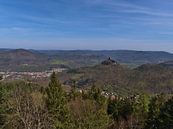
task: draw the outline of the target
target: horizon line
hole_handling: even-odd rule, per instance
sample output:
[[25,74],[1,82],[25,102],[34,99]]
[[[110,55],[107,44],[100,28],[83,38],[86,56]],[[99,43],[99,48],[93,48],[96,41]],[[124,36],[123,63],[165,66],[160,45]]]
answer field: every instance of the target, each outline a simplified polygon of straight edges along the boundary
[[162,50],[146,50],[132,49],[39,49],[25,48],[0,48],[0,50],[4,50],[2,49],[7,50],[21,50],[19,49],[23,50],[21,49],[26,50],[41,51],[131,51],[146,52],[164,52],[168,53],[173,54],[173,52],[166,51]]

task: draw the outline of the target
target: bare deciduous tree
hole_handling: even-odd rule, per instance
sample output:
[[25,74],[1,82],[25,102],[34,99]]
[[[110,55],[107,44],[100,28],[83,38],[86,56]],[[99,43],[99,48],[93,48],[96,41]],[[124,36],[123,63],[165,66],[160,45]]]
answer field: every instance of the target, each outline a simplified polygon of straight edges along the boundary
[[50,126],[50,122],[48,113],[44,103],[43,101],[41,105],[38,104],[38,105],[34,103],[34,100],[32,96],[29,92],[25,91],[18,87],[13,91],[12,98],[13,99],[9,100],[9,106],[11,110],[12,115],[10,115],[11,119],[10,120],[7,124],[7,126],[9,126],[13,128],[24,129],[47,129],[51,128]]

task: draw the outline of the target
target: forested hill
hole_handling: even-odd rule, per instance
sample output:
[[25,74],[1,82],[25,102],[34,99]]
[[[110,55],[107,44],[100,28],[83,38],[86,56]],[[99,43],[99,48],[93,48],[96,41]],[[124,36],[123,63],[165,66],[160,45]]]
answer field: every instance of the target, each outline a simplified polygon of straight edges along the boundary
[[76,86],[77,86],[81,88],[87,88],[93,85],[95,85],[101,87],[105,90],[109,92],[114,92],[118,94],[119,95],[126,95],[144,92],[145,93],[153,94],[158,93],[173,93],[173,69],[163,66],[159,64],[145,64],[138,67],[134,69],[131,69],[120,64],[115,62],[112,63],[102,63],[92,67],[87,67],[76,69],[75,69],[62,73],[61,78],[61,79],[65,85],[73,85],[73,84],[75,80]]
[[40,51],[40,52],[52,57],[57,57],[61,59],[66,59],[81,62],[85,60],[89,62],[87,63],[96,63],[96,64],[100,61],[104,60],[109,57],[110,57],[113,59],[122,63],[138,64],[153,63],[158,63],[173,60],[173,54],[167,52],[161,51],[143,51],[125,50],[104,50],[100,51],[82,50],[75,50],[73,51]]
[[110,57],[114,60],[118,61],[120,64],[124,64],[127,65],[132,68],[136,67],[143,64],[150,63],[161,63],[171,61],[173,60],[173,54],[165,52],[159,51],[143,51],[121,50],[94,51],[88,50],[66,50],[68,51],[62,50],[31,50],[19,49],[15,50],[11,49],[0,49],[0,70],[16,71],[43,71],[53,67],[58,67],[60,66],[72,68],[76,68],[89,66],[93,66],[100,63],[104,60]]

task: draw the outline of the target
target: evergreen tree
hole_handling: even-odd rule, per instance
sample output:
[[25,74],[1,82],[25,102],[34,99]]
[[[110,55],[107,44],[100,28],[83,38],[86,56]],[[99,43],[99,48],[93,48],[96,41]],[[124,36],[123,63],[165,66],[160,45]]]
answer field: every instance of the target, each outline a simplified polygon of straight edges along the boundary
[[5,121],[6,117],[5,118],[6,111],[6,107],[7,109],[6,102],[6,91],[3,86],[2,87],[0,83],[0,128],[3,126],[6,120]]
[[2,77],[4,76],[0,75],[0,81],[4,78]]
[[48,87],[46,91],[47,95],[47,97],[46,101],[47,107],[49,111],[49,113],[50,113],[53,120],[54,128],[59,129],[66,129],[70,126],[68,125],[69,121],[68,110],[66,104],[66,99],[65,92],[63,90],[61,85],[59,81],[57,81],[57,77],[55,73],[55,71],[51,76],[51,80]]
[[4,109],[3,106],[3,100],[4,102],[3,98],[3,94],[1,86],[0,88],[0,128],[2,126],[4,121],[3,116]]
[[111,98],[108,99],[108,104],[107,111],[108,115],[110,115],[114,120],[115,121],[118,123],[120,118],[119,115],[119,102],[121,101],[117,100],[113,99],[115,100],[111,100]]
[[149,105],[149,110],[147,119],[145,123],[145,129],[157,129],[158,127],[157,128],[158,122],[158,117],[160,113],[160,109],[163,105],[165,101],[165,97],[162,93],[161,95],[159,95],[151,99],[151,101]]
[[126,121],[128,121],[128,119],[133,113],[133,106],[131,100],[128,98],[124,98],[126,99],[121,100],[119,106],[119,113],[121,117],[122,118]]
[[156,125],[157,129],[173,129],[173,98],[172,98],[166,102],[160,109],[160,113],[157,120],[157,124]]
[[131,100],[128,98],[124,98],[126,99],[116,99],[112,100],[110,99],[108,100],[108,104],[107,113],[113,118],[114,122],[112,129],[113,128],[118,127],[119,129],[119,125],[120,126],[122,122],[126,122],[127,123],[123,125],[125,129],[126,128],[130,128],[131,125],[128,124],[129,121],[131,116],[132,116],[133,112],[133,108]]
[[138,117],[137,120],[138,118],[142,120],[146,118],[149,110],[150,96],[149,96],[145,94],[140,94],[142,95],[135,95],[133,99],[132,98],[133,102],[133,109],[134,115]]
[[76,81],[74,80],[72,80],[73,84],[71,87],[71,91],[69,96],[71,97],[69,98],[75,100],[77,96],[76,85]]
[[100,88],[95,86],[96,85],[93,85],[90,90],[89,93],[89,98],[94,100],[100,105],[106,104],[105,103],[105,98],[101,93],[101,89]]

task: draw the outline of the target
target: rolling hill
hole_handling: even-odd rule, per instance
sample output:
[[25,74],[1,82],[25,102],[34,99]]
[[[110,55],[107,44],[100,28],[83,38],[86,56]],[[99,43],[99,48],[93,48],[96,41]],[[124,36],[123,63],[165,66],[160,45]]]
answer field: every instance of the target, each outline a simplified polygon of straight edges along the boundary
[[9,50],[1,51],[0,54],[0,70],[3,71],[39,71],[47,69],[49,62],[47,62],[47,57],[40,53],[36,51],[34,52],[28,50],[22,49],[18,49],[14,50]]
[[[78,87],[84,88],[88,88],[94,84],[99,86],[106,90],[117,93],[123,95],[140,92],[155,93],[162,93],[160,92],[169,93],[173,93],[173,61],[172,54],[165,52],[153,52],[131,51],[41,51],[20,49],[14,50],[2,49],[4,50],[0,50],[0,71],[44,71],[52,68],[63,67],[69,68],[68,72],[63,72],[60,76],[60,80],[66,85],[72,85],[74,79]],[[133,68],[130,68],[125,65],[130,65],[133,64],[137,67]],[[108,58],[108,60],[104,59]],[[118,59],[115,61],[113,60]]]
[[86,67],[68,71],[69,72],[62,73],[62,75],[60,75],[62,82],[66,85],[72,85],[74,81],[76,82],[76,86],[82,88],[87,88],[90,86],[95,85],[100,87],[107,91],[112,92],[114,92],[120,95],[127,95],[137,93],[141,93],[141,92],[153,94],[154,93],[173,93],[173,70],[169,68],[162,66],[158,64],[145,64],[138,67],[134,69],[130,69],[127,67],[123,66],[119,64],[114,64],[104,65],[102,63],[92,67]]
[[69,64],[73,67],[79,67],[92,66],[100,63],[107,58],[110,57],[114,60],[115,60],[121,63],[129,66],[133,68],[143,64],[150,63],[160,63],[168,61],[173,60],[173,54],[167,52],[159,51],[142,51],[124,50],[105,50],[101,51],[83,50],[77,50],[67,51],[63,51],[59,50],[61,51],[40,51],[40,53],[43,53],[51,58],[62,60],[70,62]]
[[118,61],[119,63],[127,66],[131,68],[134,68],[140,65],[148,63],[152,63],[156,64],[166,62],[173,60],[173,54],[165,52],[159,51],[153,52],[155,51],[143,51],[121,50],[100,51],[84,50],[71,50],[67,51],[63,50],[31,50],[19,49],[15,50],[11,49],[0,49],[0,70],[9,71],[43,71],[49,69],[53,67],[62,67],[77,68],[90,66],[94,66],[100,63],[107,58],[110,57],[114,60]]

